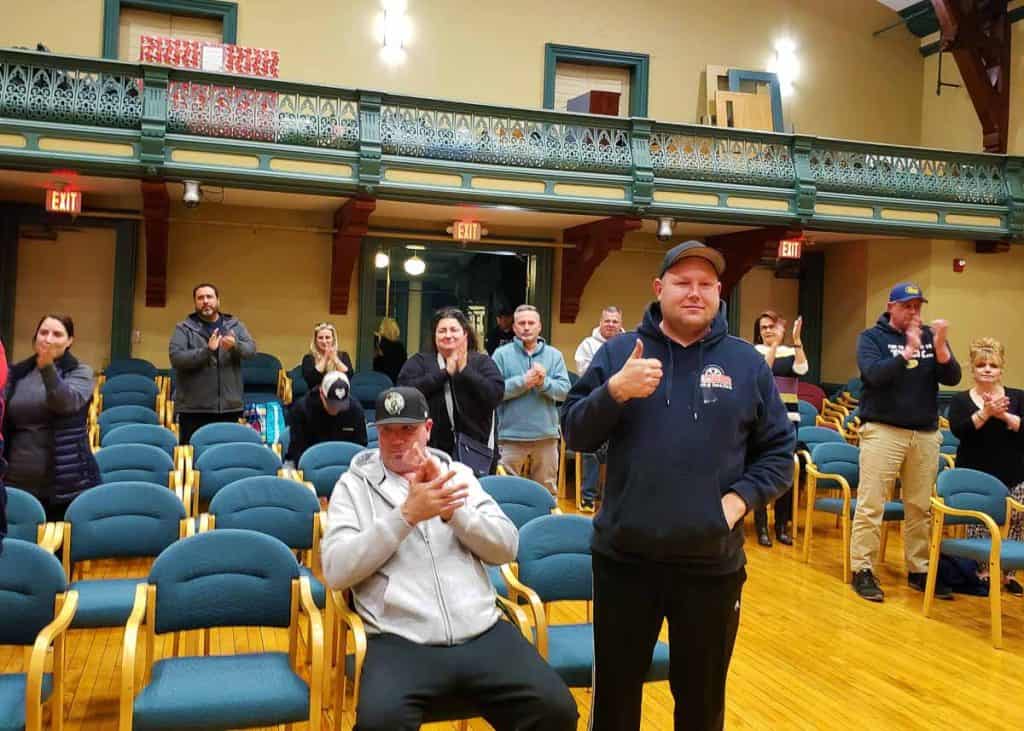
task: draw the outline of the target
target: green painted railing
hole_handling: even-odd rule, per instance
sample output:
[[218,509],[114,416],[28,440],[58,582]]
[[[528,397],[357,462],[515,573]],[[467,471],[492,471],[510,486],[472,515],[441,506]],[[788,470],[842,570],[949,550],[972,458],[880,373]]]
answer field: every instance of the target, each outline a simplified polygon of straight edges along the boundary
[[[460,194],[474,199],[562,210],[680,216],[744,222],[780,222],[864,230],[990,238],[1024,238],[1024,160],[1018,157],[954,152],[814,137],[467,103],[118,62],[0,49],[0,130],[26,133],[31,143],[17,155],[0,150],[0,162],[29,165],[37,136],[58,129],[96,141],[115,131],[137,132],[137,174],[178,177],[191,169],[172,160],[172,150],[187,148],[250,154],[260,158],[259,184],[290,189],[327,190],[450,200]],[[270,168],[269,158],[283,154],[311,161],[344,162],[354,170],[350,180],[284,173]],[[461,183],[455,186],[403,185],[387,179],[388,168],[456,175]],[[539,184],[510,192],[482,192],[473,176],[500,175]],[[557,184],[622,188],[622,200],[558,193]],[[853,223],[815,212],[817,203],[853,205],[869,212]],[[245,184],[257,175],[223,167],[198,170],[217,179]],[[758,211],[738,210],[728,199],[742,196],[783,201]],[[933,220],[886,216],[882,210],[891,208],[935,214]],[[971,224],[971,217],[998,218],[999,226]],[[679,193],[703,195],[706,204],[689,202]],[[109,172],[123,175],[127,164],[121,159]]]

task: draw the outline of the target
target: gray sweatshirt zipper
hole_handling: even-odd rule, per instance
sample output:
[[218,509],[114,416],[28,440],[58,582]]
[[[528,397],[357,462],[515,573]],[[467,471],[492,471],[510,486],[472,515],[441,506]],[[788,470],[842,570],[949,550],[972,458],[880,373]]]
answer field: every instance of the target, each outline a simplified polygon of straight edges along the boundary
[[448,647],[453,644],[453,631],[445,602],[443,596],[443,592],[435,559],[427,533],[427,528],[425,527],[421,534],[427,546],[431,561],[436,588],[442,617],[445,627]]

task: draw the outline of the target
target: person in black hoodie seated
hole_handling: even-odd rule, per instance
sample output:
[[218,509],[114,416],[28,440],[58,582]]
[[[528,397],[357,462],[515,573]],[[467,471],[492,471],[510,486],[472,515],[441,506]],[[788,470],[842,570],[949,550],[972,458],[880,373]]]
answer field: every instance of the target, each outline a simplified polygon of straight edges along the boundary
[[405,363],[398,377],[398,385],[416,388],[426,397],[433,425],[428,446],[438,449],[458,460],[472,461],[465,456],[455,454],[455,432],[467,436],[481,446],[486,446],[493,454],[487,473],[493,474],[497,466],[498,452],[495,448],[495,410],[502,401],[505,389],[504,379],[493,360],[486,354],[478,352],[475,333],[466,315],[458,308],[446,307],[436,312],[433,319],[433,328],[435,335],[433,353],[417,353]]
[[[921,324],[921,305],[927,301],[921,289],[912,283],[900,283],[892,288],[886,310],[873,327],[861,332],[857,345],[857,361],[864,387],[859,405],[861,422],[857,504],[851,531],[851,562],[853,588],[861,598],[881,603],[885,596],[873,571],[872,561],[879,548],[884,507],[899,476],[905,516],[903,528],[905,558],[909,587],[924,592],[928,567],[930,528],[930,500],[936,476],[942,438],[938,428],[938,383],[953,387],[959,383],[962,372],[947,341],[948,322],[936,319],[929,327]],[[953,599],[952,588],[937,582],[935,597]]]
[[344,441],[366,446],[368,441],[364,413],[357,399],[350,397],[350,387],[348,379],[342,372],[328,371],[323,377],[319,387],[312,390],[293,405],[290,411],[290,440],[285,460],[297,465],[303,453],[315,444],[328,441]]
[[588,453],[609,441],[605,500],[594,521],[593,556],[595,682],[591,719],[592,729],[640,729],[642,686],[663,620],[668,619],[672,658],[670,680],[675,702],[675,728],[708,730],[723,728],[726,678],[739,621],[740,596],[745,577],[743,516],[769,502],[791,479],[795,437],[769,367],[752,345],[729,335],[719,296],[725,260],[717,250],[691,240],[669,250],[653,287],[658,301],[650,306],[638,331],[610,338],[568,396],[561,415],[568,448]]
[[31,492],[43,504],[49,521],[62,521],[67,506],[77,495],[100,482],[99,470],[88,441],[87,419],[95,381],[92,369],[75,358],[69,350],[74,340],[74,322],[68,315],[50,314],[40,319],[33,339],[35,354],[11,367],[5,393],[6,409],[3,430],[6,439],[4,456],[7,462],[6,484]]

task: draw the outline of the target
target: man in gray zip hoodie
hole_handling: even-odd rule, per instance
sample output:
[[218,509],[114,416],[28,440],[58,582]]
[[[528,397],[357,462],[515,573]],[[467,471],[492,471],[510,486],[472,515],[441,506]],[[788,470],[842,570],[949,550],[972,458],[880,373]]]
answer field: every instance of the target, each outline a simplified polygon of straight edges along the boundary
[[169,346],[169,360],[176,373],[175,410],[179,417],[179,440],[181,444],[188,444],[192,434],[203,425],[215,422],[236,422],[243,413],[243,385],[241,360],[256,355],[256,345],[242,322],[233,316],[220,311],[219,293],[215,285],[203,283],[193,289],[195,312],[176,325]]
[[370,637],[360,683],[356,727],[359,731],[417,729],[434,710],[456,707],[481,715],[498,731],[517,729],[568,731],[576,728],[577,707],[565,684],[513,625],[500,620],[495,594],[483,563],[500,564],[516,560],[518,531],[466,467],[439,451],[426,448],[432,426],[425,397],[415,388],[399,387],[382,391],[376,402],[379,449],[360,452],[333,489],[321,551],[326,582],[332,589],[352,589],[355,609],[365,622]]

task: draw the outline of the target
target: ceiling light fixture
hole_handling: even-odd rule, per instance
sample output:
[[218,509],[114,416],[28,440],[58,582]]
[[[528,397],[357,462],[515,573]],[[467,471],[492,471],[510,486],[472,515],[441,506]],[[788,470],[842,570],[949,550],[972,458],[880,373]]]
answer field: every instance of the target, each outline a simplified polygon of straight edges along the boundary
[[424,260],[415,255],[405,260],[403,266],[404,270],[411,276],[420,276],[425,273],[426,265]]

